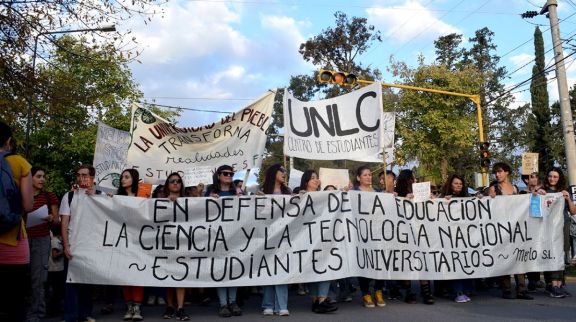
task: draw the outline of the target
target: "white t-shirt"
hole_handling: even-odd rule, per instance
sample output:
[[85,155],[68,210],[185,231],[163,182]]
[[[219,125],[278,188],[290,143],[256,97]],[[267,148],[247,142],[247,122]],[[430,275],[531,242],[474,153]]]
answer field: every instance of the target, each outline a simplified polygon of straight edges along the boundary
[[53,249],[55,249],[61,252],[63,251],[63,244],[61,240],[59,238],[52,236],[51,239],[51,249],[49,258],[48,263],[48,271],[51,272],[63,271],[64,269],[64,256],[61,256],[57,259],[52,258],[51,254]]

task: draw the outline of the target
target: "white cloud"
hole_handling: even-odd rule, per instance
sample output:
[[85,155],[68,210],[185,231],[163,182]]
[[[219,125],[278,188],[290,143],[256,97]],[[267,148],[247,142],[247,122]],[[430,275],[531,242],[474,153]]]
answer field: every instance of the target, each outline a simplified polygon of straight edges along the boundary
[[534,55],[529,54],[525,53],[521,53],[523,54],[516,55],[509,58],[509,59],[513,65],[514,70],[509,70],[510,73],[518,69],[519,70],[514,73],[518,75],[530,74],[532,70],[532,65],[534,65],[529,63],[534,60]]
[[183,57],[194,58],[203,57],[218,52],[224,52],[237,56],[242,56],[246,54],[249,46],[249,40],[237,30],[231,26],[240,22],[240,15],[222,3],[190,2],[169,2],[165,10],[164,18],[155,18],[149,26],[133,33],[138,42],[144,47],[143,61],[151,63],[168,63]]
[[415,38],[420,38],[428,40],[435,39],[439,36],[454,33],[462,33],[459,29],[444,22],[437,17],[434,13],[423,6],[418,1],[408,0],[404,4],[387,7],[371,8],[366,10],[370,22],[376,26],[383,34],[387,38],[392,39],[400,43],[405,43],[410,41]]

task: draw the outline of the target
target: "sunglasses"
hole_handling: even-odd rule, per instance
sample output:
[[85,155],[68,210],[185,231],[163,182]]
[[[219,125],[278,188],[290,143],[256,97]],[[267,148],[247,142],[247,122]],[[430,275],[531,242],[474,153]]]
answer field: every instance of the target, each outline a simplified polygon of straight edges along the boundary
[[172,184],[181,184],[182,182],[182,180],[180,179],[173,179],[169,180],[169,183]]
[[221,175],[228,177],[232,177],[234,176],[234,172],[220,172]]

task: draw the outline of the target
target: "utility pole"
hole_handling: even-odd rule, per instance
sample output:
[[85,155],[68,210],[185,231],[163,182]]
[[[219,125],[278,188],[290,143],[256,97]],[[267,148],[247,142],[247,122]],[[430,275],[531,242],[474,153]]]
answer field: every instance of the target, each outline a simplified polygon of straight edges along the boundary
[[568,175],[568,180],[570,185],[576,185],[576,141],[574,131],[573,119],[570,104],[569,94],[566,75],[563,50],[560,38],[559,23],[557,13],[557,8],[558,4],[557,0],[547,0],[547,2],[540,12],[541,15],[547,12],[550,21],[553,44],[556,69],[555,69],[559,94],[561,120],[562,120]]

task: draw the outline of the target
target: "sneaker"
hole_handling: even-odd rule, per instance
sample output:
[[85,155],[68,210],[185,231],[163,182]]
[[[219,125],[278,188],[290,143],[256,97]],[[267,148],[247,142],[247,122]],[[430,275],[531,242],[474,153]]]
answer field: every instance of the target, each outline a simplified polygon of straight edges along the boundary
[[518,299],[527,300],[531,300],[535,299],[533,297],[529,295],[527,291],[522,291],[524,292],[519,292],[516,297]]
[[464,294],[462,293],[458,293],[455,299],[453,300],[457,303],[465,303],[470,302],[470,298]]
[[532,282],[529,282],[527,286],[527,292],[533,293],[537,291],[536,288],[536,283]]
[[[312,310],[315,313],[321,314],[333,312],[339,309],[336,305],[332,304],[325,300],[320,303],[318,300],[313,303]],[[372,302],[372,307],[374,307],[374,305]]]
[[169,306],[165,308],[165,310],[162,317],[165,319],[170,319],[174,317],[174,315],[175,311],[173,307]]
[[363,306],[367,308],[374,308],[375,306],[374,302],[373,301],[372,296],[369,294],[362,296],[363,304]]
[[339,298],[339,301],[342,302],[350,302],[352,301],[352,297],[350,296],[346,296]]
[[416,304],[417,302],[417,297],[415,293],[409,291],[406,295],[404,301],[409,304]]
[[133,313],[132,320],[135,321],[141,321],[143,320],[143,316],[141,314],[141,310],[140,305],[137,304],[133,306]]
[[262,313],[265,316],[270,316],[274,315],[274,313],[273,309],[267,308],[263,310]]
[[280,310],[278,314],[280,316],[289,316],[290,314],[289,310],[285,309],[287,310]]
[[376,290],[375,292],[375,296],[376,304],[378,307],[382,307],[386,306],[386,303],[384,299],[382,290]]
[[392,287],[394,288],[391,288],[389,293],[388,295],[388,299],[391,300],[401,300],[402,296],[401,292],[400,291],[397,287]]
[[158,297],[157,300],[157,304],[160,306],[165,306],[166,304],[165,299],[162,297]]
[[329,297],[324,300],[327,301],[331,304],[336,304],[338,301],[335,299],[333,299]]
[[95,320],[94,318],[89,316],[90,317],[86,317],[83,321],[84,322],[96,322],[96,318]]
[[227,305],[223,305],[221,306],[220,306],[218,314],[221,317],[230,317],[232,316],[232,312],[230,310]]
[[229,310],[230,310],[232,315],[235,316],[241,316],[243,312],[242,311],[242,310],[238,305],[236,302],[232,302],[229,306]]
[[503,299],[515,299],[512,294],[511,291],[503,291],[502,296]]
[[561,287],[560,290],[566,297],[570,297],[573,295],[570,292],[569,293],[565,287]]
[[183,308],[179,308],[176,313],[175,316],[176,319],[182,321],[187,321],[191,319],[189,315],[186,314]]
[[546,283],[544,281],[540,280],[539,279],[536,283],[536,288],[546,288]]
[[114,312],[114,308],[113,304],[107,304],[103,306],[100,311],[101,314],[106,315],[110,314]]
[[156,296],[152,295],[150,296],[149,296],[146,303],[148,306],[152,306],[155,305],[156,301]]
[[132,320],[134,313],[134,306],[129,304],[126,312],[123,318],[124,321],[128,321]]
[[551,289],[550,293],[550,297],[557,298],[565,298],[566,296],[559,287],[555,286],[554,285]]

